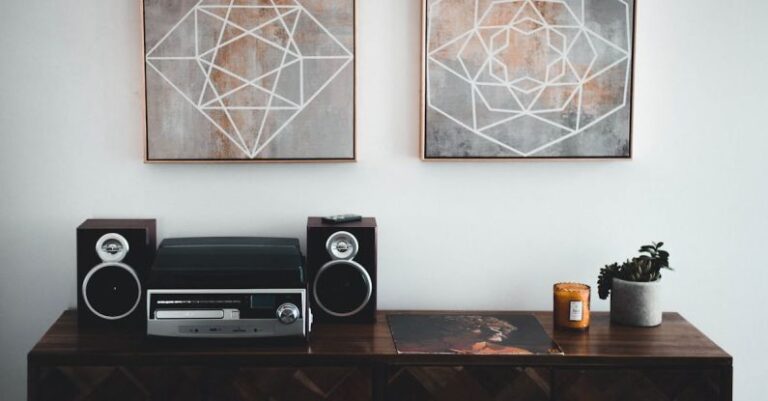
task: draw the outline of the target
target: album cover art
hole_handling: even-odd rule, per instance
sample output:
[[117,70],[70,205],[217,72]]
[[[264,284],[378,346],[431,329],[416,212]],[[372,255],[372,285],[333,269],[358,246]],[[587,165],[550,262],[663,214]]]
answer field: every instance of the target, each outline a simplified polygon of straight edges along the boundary
[[562,355],[562,351],[546,332],[536,318],[528,314],[509,314],[497,313],[492,315],[458,314],[395,314],[387,316],[398,354],[460,354],[483,355],[543,355],[547,354]]

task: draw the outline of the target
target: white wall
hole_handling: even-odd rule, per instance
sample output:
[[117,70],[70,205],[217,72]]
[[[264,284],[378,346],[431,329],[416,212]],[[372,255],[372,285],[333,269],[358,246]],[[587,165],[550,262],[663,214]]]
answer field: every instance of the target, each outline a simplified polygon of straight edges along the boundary
[[[157,216],[161,237],[210,234],[302,236],[307,215],[354,211],[380,218],[380,308],[550,309],[551,283],[562,280],[594,281],[600,265],[633,255],[638,246],[654,239],[668,242],[677,272],[664,276],[667,309],[679,311],[736,357],[735,393],[737,401],[761,400],[768,356],[766,312],[755,307],[764,303],[768,216],[766,107],[768,48],[768,2],[757,0],[642,0],[638,3],[635,150],[634,161],[479,163],[430,164],[418,161],[418,120],[419,0],[360,0],[360,162],[353,165],[146,165],[142,163],[142,70],[138,0],[1,0],[0,15],[0,400],[24,400],[26,353],[63,309],[75,305],[75,226],[91,216]],[[596,301],[594,308],[606,310],[608,302]]]

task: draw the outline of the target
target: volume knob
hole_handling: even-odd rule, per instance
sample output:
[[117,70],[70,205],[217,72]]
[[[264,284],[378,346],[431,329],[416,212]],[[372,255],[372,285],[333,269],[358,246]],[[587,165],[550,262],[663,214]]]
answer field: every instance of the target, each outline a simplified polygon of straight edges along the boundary
[[278,307],[276,312],[277,316],[281,323],[286,324],[291,324],[295,322],[300,316],[300,310],[295,304],[291,303],[284,303]]

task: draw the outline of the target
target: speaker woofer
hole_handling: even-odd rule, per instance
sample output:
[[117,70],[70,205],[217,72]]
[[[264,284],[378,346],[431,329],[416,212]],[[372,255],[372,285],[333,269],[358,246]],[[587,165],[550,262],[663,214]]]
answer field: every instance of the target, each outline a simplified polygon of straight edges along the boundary
[[370,301],[373,291],[372,281],[368,272],[359,263],[349,260],[334,260],[325,264],[318,272],[314,281],[313,292],[316,303],[321,309],[330,315],[337,317],[347,317],[355,315],[364,309]]
[[106,320],[120,320],[132,314],[140,304],[142,292],[141,283],[137,274],[130,266],[117,262],[106,262],[96,266],[88,272],[82,284],[82,295],[88,309],[97,316]]

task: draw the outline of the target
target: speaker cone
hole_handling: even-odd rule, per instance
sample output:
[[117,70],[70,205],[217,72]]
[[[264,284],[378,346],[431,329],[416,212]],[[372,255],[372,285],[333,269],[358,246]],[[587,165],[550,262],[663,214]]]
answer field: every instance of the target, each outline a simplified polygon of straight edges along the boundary
[[373,292],[370,275],[359,263],[349,260],[335,260],[327,263],[319,270],[314,282],[314,297],[319,307],[332,316],[341,317],[346,317],[354,315],[364,309],[370,300]]
[[132,268],[122,263],[107,262],[94,267],[86,276],[82,285],[82,294],[87,306],[95,315],[108,320],[119,320],[131,314],[138,306],[141,299],[141,285],[138,277]]

